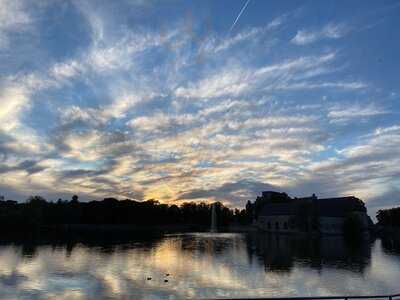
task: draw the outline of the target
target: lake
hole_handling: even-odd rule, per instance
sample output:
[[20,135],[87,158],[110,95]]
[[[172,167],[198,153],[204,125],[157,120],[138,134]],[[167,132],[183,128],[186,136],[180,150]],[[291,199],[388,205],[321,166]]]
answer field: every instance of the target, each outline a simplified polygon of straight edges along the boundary
[[262,234],[222,233],[184,233],[145,238],[134,238],[122,241],[59,242],[51,244],[44,242],[38,244],[32,243],[4,242],[0,244],[0,299],[166,299],[286,296],[384,294],[400,292],[400,249],[390,241],[377,240],[355,244],[349,244],[337,237],[314,239],[286,236],[270,236]]

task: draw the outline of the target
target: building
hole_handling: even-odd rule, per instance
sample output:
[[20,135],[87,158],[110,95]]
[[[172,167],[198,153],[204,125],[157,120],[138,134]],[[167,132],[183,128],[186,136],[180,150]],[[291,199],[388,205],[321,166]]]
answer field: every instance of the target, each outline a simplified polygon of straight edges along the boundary
[[310,197],[302,198],[285,198],[281,196],[285,193],[279,193],[280,199],[276,198],[276,192],[263,192],[262,196],[257,199],[262,204],[257,219],[256,224],[259,229],[269,232],[290,233],[297,233],[301,232],[327,234],[342,234],[346,219],[351,218],[356,218],[363,230],[367,230],[372,222],[367,214],[367,210],[363,201],[353,196],[333,198],[319,199],[314,195]]

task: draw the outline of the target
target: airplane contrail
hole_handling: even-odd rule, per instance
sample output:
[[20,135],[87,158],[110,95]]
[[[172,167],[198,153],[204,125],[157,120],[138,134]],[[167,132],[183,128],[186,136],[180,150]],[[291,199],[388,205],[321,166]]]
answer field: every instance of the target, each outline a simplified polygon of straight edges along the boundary
[[234,22],[231,27],[229,31],[229,33],[232,31],[239,19],[246,8],[250,1],[251,0],[247,0],[246,2],[240,11]]

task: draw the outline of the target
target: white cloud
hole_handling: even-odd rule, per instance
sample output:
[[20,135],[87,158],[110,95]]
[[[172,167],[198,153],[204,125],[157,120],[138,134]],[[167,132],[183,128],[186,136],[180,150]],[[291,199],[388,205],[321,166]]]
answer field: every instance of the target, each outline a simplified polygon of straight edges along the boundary
[[64,108],[58,110],[60,114],[62,123],[66,124],[78,121],[89,124],[95,126],[103,125],[108,121],[103,110],[92,108],[82,108],[78,106],[71,106]]
[[295,36],[291,41],[296,44],[302,45],[314,42],[320,36],[315,32],[311,32],[303,30],[299,30]]
[[51,68],[49,73],[57,80],[62,80],[71,78],[77,76],[83,67],[79,61],[77,60],[73,60],[69,61],[60,63],[57,63]]
[[11,1],[7,0],[0,0],[0,49],[8,46],[9,35],[15,32],[21,31],[27,29],[27,27],[32,21],[30,16],[26,10],[24,6],[24,2],[19,0],[15,0]]
[[[7,148],[6,156],[14,159],[14,156],[22,155],[21,159],[27,159],[30,155],[34,156],[43,151],[47,148],[45,141],[41,140],[37,134],[35,129],[29,127],[24,124],[22,119],[25,113],[29,111],[32,106],[31,99],[31,91],[25,79],[21,78],[19,84],[12,82],[3,82],[3,87],[0,91],[0,134],[5,134],[10,137],[11,141],[9,141],[2,146]],[[32,83],[32,79],[27,81]]]
[[283,24],[287,16],[285,15],[282,16],[274,18],[271,22],[268,23],[267,28],[268,29],[273,29],[278,27]]
[[[335,58],[335,53],[329,53],[318,56],[306,56],[277,63],[254,69],[246,68],[238,64],[235,66],[229,66],[195,83],[191,83],[186,87],[179,86],[175,91],[175,95],[179,97],[190,98],[202,98],[204,99],[225,96],[237,96],[250,91],[282,89],[283,85],[289,87],[295,84],[299,88],[297,81],[304,78],[307,72],[320,68],[322,66],[328,66],[331,61]],[[308,77],[314,77],[320,73],[309,73]],[[324,72],[329,72],[328,67]]]
[[43,76],[34,73],[30,73],[25,75],[18,75],[6,77],[1,83],[0,96],[0,128],[8,132],[19,128],[21,125],[20,119],[23,112],[28,112],[32,105],[31,97],[34,93],[41,90],[54,87],[55,82]]
[[378,128],[372,133],[354,142],[353,144],[338,151],[339,155],[328,160],[312,163],[307,168],[309,179],[310,182],[324,179],[326,184],[334,185],[336,190],[341,190],[341,194],[353,194],[367,201],[390,190],[390,186],[396,186],[396,182],[397,178],[400,173],[400,159],[397,153],[400,146],[400,130],[398,125],[388,127]]
[[[87,55],[82,55],[82,59],[87,68],[89,68],[96,73],[110,72],[118,70],[127,70],[132,68],[139,59],[135,56],[144,51],[170,42],[177,34],[177,30],[168,30],[165,32],[151,32],[138,29],[133,31],[125,28],[117,30],[114,22],[120,23],[119,21],[110,16],[109,12],[104,10],[104,7],[99,7],[80,1],[75,3],[80,12],[84,15],[92,31],[92,42],[90,48],[86,51]],[[143,7],[148,6],[143,4],[138,3],[134,6]]]
[[22,87],[14,86],[10,86],[0,90],[0,104],[1,102],[0,111],[0,127],[3,131],[8,132],[13,130],[17,128],[20,124],[19,120],[21,112],[25,109],[29,107],[29,99],[26,91]]
[[191,98],[208,98],[224,96],[237,96],[241,93],[250,88],[249,86],[251,74],[246,70],[239,68],[233,69],[225,70],[201,81],[186,88],[184,87],[178,87],[175,92],[176,96],[180,97]]
[[127,125],[139,131],[150,132],[161,132],[165,131],[165,132],[169,129],[178,128],[178,127],[190,124],[194,122],[195,118],[193,115],[187,114],[183,114],[176,116],[170,116],[160,113],[156,113],[155,115],[149,116],[143,116],[133,119],[127,123]]
[[296,34],[292,39],[291,42],[298,45],[304,45],[312,43],[322,39],[338,39],[342,37],[347,34],[348,30],[347,26],[341,24],[337,24],[329,23],[320,30],[298,30]]
[[[222,40],[222,42],[216,43],[214,43],[208,46],[205,50],[208,52],[218,53],[218,52],[226,50],[238,44],[246,41],[247,42],[253,42],[257,39],[261,37],[264,32],[266,31],[265,28],[250,28],[252,29],[247,29],[239,32],[235,35],[232,37],[227,38]],[[212,41],[218,42],[218,39]]]
[[382,134],[391,133],[400,133],[400,125],[392,125],[394,126],[386,127],[380,127],[375,130],[374,135],[378,136]]
[[364,119],[389,113],[387,110],[382,107],[378,107],[375,103],[364,104],[356,103],[357,104],[351,103],[347,103],[345,104],[335,105],[330,108],[328,113],[328,117],[332,122],[339,123],[343,123],[351,121],[355,119]]
[[310,82],[304,81],[306,82],[301,82],[290,84],[282,84],[277,86],[277,89],[288,90],[296,90],[319,89],[334,88],[342,90],[356,90],[368,87],[365,83],[361,82],[319,82],[321,83],[315,82]]

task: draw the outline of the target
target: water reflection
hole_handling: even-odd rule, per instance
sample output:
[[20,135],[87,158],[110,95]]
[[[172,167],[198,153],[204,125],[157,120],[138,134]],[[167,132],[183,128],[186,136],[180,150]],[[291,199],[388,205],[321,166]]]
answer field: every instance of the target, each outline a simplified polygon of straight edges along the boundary
[[400,255],[400,236],[392,235],[393,236],[388,236],[382,239],[382,246],[384,251],[388,254],[393,254]]
[[397,292],[397,280],[400,276],[400,261],[398,253],[387,246],[388,242],[378,240],[372,243],[365,243],[356,246],[347,244],[339,238],[311,239],[288,236],[271,236],[256,234],[220,234],[199,233],[195,234],[175,234],[158,237],[143,238],[120,241],[99,240],[83,241],[60,241],[56,243],[3,243],[0,247],[0,299],[88,299],[98,298],[168,299],[281,296],[386,293]]
[[370,263],[371,259],[371,246],[369,241],[357,243],[346,243],[343,238],[335,236],[318,239],[311,239],[304,236],[280,235],[261,235],[249,235],[247,239],[248,250],[250,257],[255,255],[262,261],[266,272],[289,272],[297,265],[307,266],[317,270],[322,271],[324,267],[336,267],[352,271],[359,273],[363,273]]

